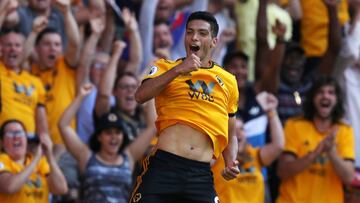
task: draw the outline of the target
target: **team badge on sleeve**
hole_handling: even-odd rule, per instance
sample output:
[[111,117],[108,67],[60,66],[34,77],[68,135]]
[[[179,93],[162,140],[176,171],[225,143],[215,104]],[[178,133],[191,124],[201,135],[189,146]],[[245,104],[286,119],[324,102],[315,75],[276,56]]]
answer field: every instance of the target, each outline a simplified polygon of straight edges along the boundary
[[1,161],[0,163],[0,169],[4,169],[5,166],[4,165]]
[[149,73],[148,74],[149,76],[150,74],[150,76],[155,74],[158,70],[158,67],[154,66],[153,65],[150,69]]
[[221,86],[225,85],[224,84],[221,78],[217,75],[215,76],[217,80],[220,85]]

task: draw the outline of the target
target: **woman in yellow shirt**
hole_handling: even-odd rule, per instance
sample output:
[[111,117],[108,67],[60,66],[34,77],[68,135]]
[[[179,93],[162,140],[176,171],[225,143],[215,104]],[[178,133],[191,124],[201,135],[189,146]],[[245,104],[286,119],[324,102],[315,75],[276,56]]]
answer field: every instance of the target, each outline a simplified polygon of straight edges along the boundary
[[33,153],[29,153],[28,148],[28,142],[25,127],[19,120],[8,120],[2,124],[0,131],[0,137],[3,149],[0,155],[0,203],[7,203],[21,202],[32,203],[44,203],[48,202],[50,192],[54,194],[64,194],[68,191],[66,181],[54,158],[52,150],[52,143],[48,135],[44,134],[39,136],[40,143],[33,147]]

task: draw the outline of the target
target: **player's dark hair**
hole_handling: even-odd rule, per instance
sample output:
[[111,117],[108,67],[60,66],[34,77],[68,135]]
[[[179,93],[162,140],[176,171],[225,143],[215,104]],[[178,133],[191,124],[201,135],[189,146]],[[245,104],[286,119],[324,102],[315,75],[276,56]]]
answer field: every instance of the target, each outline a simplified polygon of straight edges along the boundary
[[190,21],[197,20],[203,20],[209,23],[210,24],[212,37],[216,37],[218,33],[219,27],[217,21],[214,16],[210,13],[205,11],[195,11],[197,12],[193,12],[188,18],[186,23],[186,27],[187,27]]

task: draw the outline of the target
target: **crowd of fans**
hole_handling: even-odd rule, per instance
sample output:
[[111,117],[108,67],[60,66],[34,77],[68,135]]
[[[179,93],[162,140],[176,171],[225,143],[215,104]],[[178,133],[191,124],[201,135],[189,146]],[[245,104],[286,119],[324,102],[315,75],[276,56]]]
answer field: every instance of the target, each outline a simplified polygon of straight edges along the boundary
[[229,203],[234,202],[360,202],[360,74],[360,0],[354,0],[109,0],[0,0],[0,9],[0,202],[128,202],[134,180],[141,171],[139,161],[149,154],[156,141],[154,101],[141,105],[135,101],[135,93],[144,75],[149,72],[154,61],[158,59],[175,60],[186,56],[183,40],[186,29],[186,19],[193,11],[206,10],[215,16],[220,26],[217,45],[212,54],[213,60],[236,77],[240,98],[238,104],[236,131],[239,146],[238,155],[240,174],[236,180],[226,181],[221,175],[223,159],[214,160],[213,169],[215,187],[221,202]]

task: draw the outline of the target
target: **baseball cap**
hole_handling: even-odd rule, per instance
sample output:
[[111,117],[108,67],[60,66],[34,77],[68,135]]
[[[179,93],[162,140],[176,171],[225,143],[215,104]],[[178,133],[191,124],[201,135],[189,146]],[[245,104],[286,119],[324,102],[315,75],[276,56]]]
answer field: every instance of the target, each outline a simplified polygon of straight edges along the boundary
[[96,122],[96,133],[100,133],[103,130],[111,128],[117,128],[121,130],[123,132],[125,132],[125,125],[121,118],[116,114],[112,112],[110,112],[101,116]]

